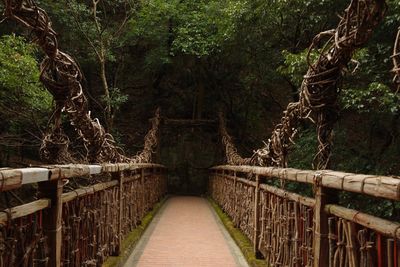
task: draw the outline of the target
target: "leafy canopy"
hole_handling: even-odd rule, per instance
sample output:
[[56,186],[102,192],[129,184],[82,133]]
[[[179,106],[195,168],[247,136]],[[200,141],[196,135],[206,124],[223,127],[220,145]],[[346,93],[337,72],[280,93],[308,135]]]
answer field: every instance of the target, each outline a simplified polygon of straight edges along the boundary
[[28,107],[33,110],[49,110],[52,104],[52,96],[45,90],[44,90],[39,80],[39,76],[40,74],[37,61],[35,57],[36,50],[35,46],[26,43],[25,38],[12,35],[5,35],[0,38],[0,100],[3,105],[12,106],[16,105]]

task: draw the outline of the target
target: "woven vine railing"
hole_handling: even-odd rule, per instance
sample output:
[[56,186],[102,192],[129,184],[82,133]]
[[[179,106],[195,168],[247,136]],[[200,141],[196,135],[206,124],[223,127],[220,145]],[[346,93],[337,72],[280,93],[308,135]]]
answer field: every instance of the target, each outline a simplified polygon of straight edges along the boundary
[[[326,188],[356,193],[394,201],[400,201],[400,179],[391,177],[353,174],[330,171],[307,171],[292,169],[243,166],[220,166],[212,169],[209,184],[209,194],[231,218],[234,224],[238,228],[252,241],[256,255],[265,259],[270,266],[371,267],[381,267],[385,266],[394,267],[400,266],[400,223],[383,219],[358,211],[345,208],[338,205],[327,195],[321,193]],[[271,185],[271,181],[277,181],[285,185],[287,181],[310,184],[314,187],[314,198],[305,197]]]
[[[17,206],[0,212],[0,267],[21,266],[62,266],[66,267],[83,266],[100,266],[110,256],[118,256],[121,252],[121,245],[124,237],[140,225],[142,219],[164,196],[167,188],[166,183],[165,169],[162,165],[150,164],[109,164],[105,165],[79,165],[51,166],[40,168],[14,169],[0,170],[0,192],[21,188],[25,184],[38,183],[39,200],[21,206]],[[80,178],[85,177],[90,180],[95,175],[110,176],[107,182],[97,183],[90,186],[63,193],[64,184],[71,178]]]

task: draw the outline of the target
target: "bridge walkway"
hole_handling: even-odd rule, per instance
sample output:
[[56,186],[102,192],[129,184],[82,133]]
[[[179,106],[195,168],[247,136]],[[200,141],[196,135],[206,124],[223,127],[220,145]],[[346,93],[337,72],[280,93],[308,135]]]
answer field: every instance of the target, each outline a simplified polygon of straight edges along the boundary
[[155,267],[159,266],[168,267],[205,267],[210,266],[239,267],[247,267],[248,265],[241,252],[222,224],[214,211],[206,199],[198,197],[188,197],[180,196],[169,198],[146,231],[135,249],[124,266],[127,267]]

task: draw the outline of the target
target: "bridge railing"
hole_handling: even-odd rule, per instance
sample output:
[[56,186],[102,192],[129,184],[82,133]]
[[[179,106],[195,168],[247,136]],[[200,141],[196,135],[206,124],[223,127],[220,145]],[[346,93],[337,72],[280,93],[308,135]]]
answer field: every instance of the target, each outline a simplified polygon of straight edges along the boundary
[[[400,266],[400,223],[386,220],[358,211],[336,205],[332,192],[347,191],[395,201],[400,201],[400,179],[392,177],[354,174],[331,171],[308,171],[292,169],[268,168],[245,166],[219,166],[212,169],[209,184],[209,192],[212,197],[231,218],[234,223],[253,243],[255,254],[265,259],[272,266],[349,266],[353,267],[380,266]],[[311,184],[313,188],[314,198],[306,197],[272,185],[273,180],[284,185],[288,181]]]
[[[121,246],[123,238],[140,224],[144,216],[166,194],[166,170],[163,166],[154,164],[106,164],[104,165],[83,165],[49,166],[37,168],[13,169],[0,169],[0,194],[20,188],[26,184],[37,185],[38,200],[22,205],[0,211],[0,266],[100,266],[108,256],[115,256],[121,254]],[[74,178],[86,178],[88,186],[63,193],[66,182],[73,183]],[[104,182],[93,183],[99,180]]]

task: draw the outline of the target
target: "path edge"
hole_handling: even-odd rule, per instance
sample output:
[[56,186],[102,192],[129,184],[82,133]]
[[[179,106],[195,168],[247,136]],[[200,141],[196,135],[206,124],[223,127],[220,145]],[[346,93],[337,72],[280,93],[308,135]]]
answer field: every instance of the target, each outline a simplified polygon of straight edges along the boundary
[[229,217],[219,206],[211,197],[207,197],[207,199],[211,205],[218,217],[229,234],[242,252],[244,257],[248,263],[252,267],[267,267],[269,266],[265,260],[256,259],[255,254],[253,250],[253,245],[249,239],[237,228],[234,225],[232,221]]
[[170,196],[166,196],[156,204],[151,211],[150,210],[142,220],[141,224],[135,229],[128,234],[124,239],[122,243],[122,251],[121,255],[117,256],[112,256],[108,257],[106,261],[103,263],[102,267],[122,267],[126,262],[138,244],[141,238],[155,217],[159,212],[169,197]]

